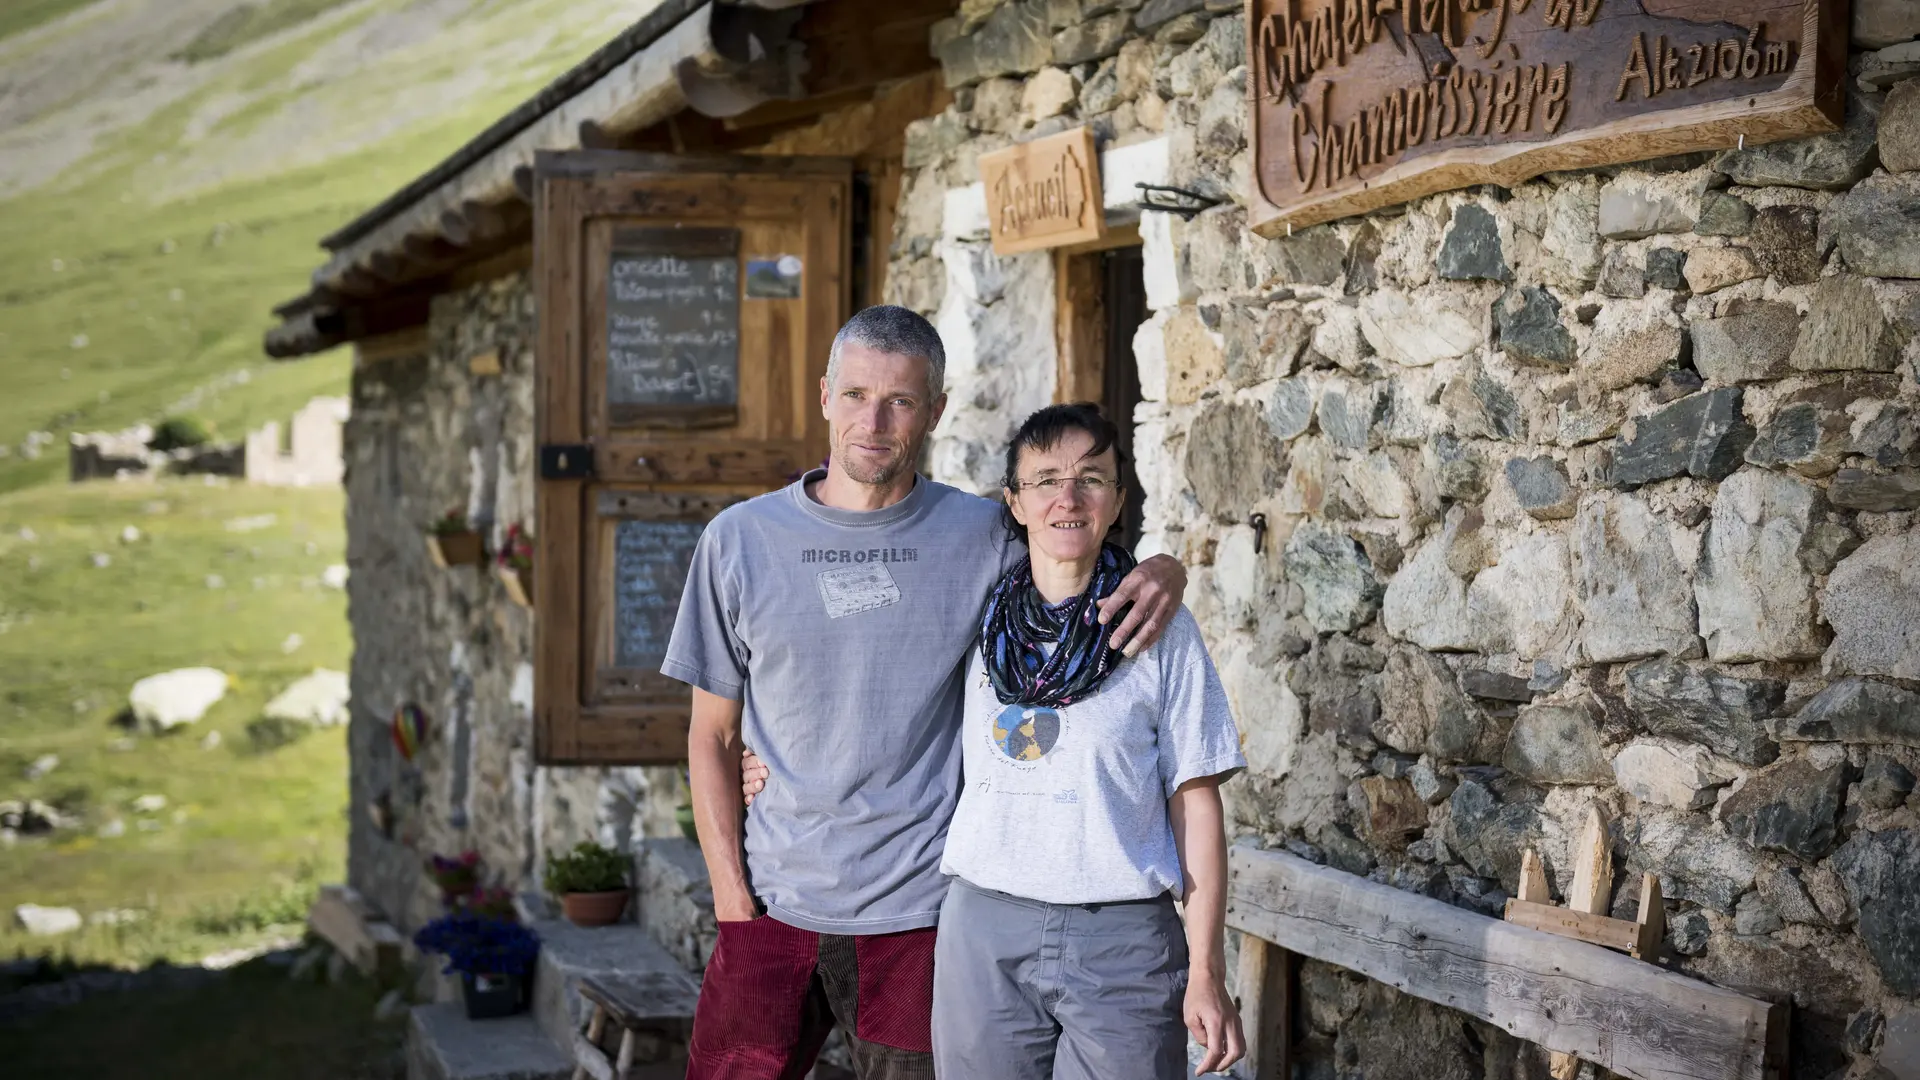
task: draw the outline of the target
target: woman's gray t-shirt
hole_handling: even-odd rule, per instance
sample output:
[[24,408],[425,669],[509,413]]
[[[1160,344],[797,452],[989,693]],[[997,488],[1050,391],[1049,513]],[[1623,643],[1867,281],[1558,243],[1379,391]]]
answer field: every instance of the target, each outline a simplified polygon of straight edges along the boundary
[[771,769],[767,785],[746,814],[744,845],[750,887],[780,921],[825,934],[878,934],[934,925],[947,885],[937,869],[959,784],[958,734],[965,658],[978,633],[981,609],[993,585],[1025,552],[999,528],[999,504],[923,478],[902,502],[870,513],[826,508],[806,494],[805,484],[825,474],[818,469],[793,485],[727,508],[706,527],[696,548],[661,673],[743,704],[743,739]]
[[974,885],[1034,900],[1064,904],[1103,903],[1182,893],[1182,876],[1166,803],[1176,789],[1192,779],[1233,772],[1247,765],[1226,697],[1195,620],[1183,606],[1158,642],[1135,658],[1120,663],[1092,696],[1057,709],[1001,704],[989,681],[977,648],[969,654],[962,735],[965,786],[948,835],[941,871]]

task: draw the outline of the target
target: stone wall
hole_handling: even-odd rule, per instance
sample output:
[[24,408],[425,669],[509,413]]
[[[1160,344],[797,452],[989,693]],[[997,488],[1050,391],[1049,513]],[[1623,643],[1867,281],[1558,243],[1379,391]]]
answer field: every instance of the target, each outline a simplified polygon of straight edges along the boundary
[[[537,887],[543,853],[591,836],[624,846],[636,835],[673,833],[673,769],[536,768],[532,762],[532,615],[511,602],[496,577],[472,567],[435,568],[422,539],[428,524],[451,509],[464,512],[498,543],[509,524],[533,520],[533,298],[523,273],[436,298],[424,354],[356,364],[347,436],[349,610],[356,651],[352,669],[350,882],[407,928],[437,913],[437,895],[419,871],[427,856],[477,849],[499,883],[519,890]],[[419,704],[428,716],[428,734],[412,763],[402,760],[388,732],[391,713],[407,701]],[[497,352],[499,373],[490,364],[470,366],[471,357]]]
[[[951,408],[930,458],[936,477],[974,489],[990,488],[1004,435],[1052,391],[1052,263],[1042,256],[993,257],[977,212],[979,153],[1086,122],[1107,150],[1164,137],[1170,182],[1226,200],[1188,223],[1152,214],[1142,223],[1150,317],[1133,342],[1146,399],[1135,418],[1150,549],[1178,553],[1192,570],[1190,597],[1234,702],[1253,769],[1228,785],[1233,830],[1242,837],[1497,916],[1528,846],[1540,850],[1557,893],[1589,805],[1609,814],[1617,916],[1632,917],[1641,869],[1657,871],[1669,902],[1668,965],[1793,1006],[1793,1076],[1873,1075],[1892,1029],[1912,1027],[1920,984],[1920,802],[1911,794],[1920,764],[1920,343],[1920,62],[1912,4],[1858,0],[1849,122],[1832,136],[1453,192],[1268,241],[1246,230],[1245,27],[1239,4],[1196,0],[1018,0],[967,5],[934,35],[956,103],[910,128],[889,295],[936,318],[949,343]],[[1545,1057],[1500,1032],[1319,963],[1303,970],[1304,1076],[1541,1076]]]

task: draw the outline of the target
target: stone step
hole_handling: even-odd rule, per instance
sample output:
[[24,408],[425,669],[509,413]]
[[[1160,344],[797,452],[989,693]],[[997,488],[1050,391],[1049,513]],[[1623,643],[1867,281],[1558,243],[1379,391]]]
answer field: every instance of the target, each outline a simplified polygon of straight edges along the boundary
[[638,887],[636,907],[639,925],[688,971],[703,971],[712,951],[716,935],[711,888],[704,860],[697,845],[683,837],[658,837],[641,840],[635,846],[635,880]]
[[570,1080],[573,1061],[541,1029],[533,1017],[525,1014],[479,1021],[467,1019],[462,1004],[445,1002],[415,1006],[410,1011],[406,1046],[407,1080]]
[[698,977],[687,974],[684,967],[635,923],[622,923],[600,928],[582,928],[559,919],[534,922],[532,927],[541,939],[539,963],[533,987],[532,1014],[542,1032],[556,1045],[572,1049],[574,1034],[584,1029],[592,1007],[578,993],[579,980],[589,976],[629,976],[652,972],[672,973],[697,986]]

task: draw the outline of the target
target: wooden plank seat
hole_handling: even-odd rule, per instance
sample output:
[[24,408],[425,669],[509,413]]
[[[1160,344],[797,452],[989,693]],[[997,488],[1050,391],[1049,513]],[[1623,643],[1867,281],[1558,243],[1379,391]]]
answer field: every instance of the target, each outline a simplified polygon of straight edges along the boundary
[[[1787,1062],[1788,1004],[1758,1000],[1582,941],[1495,919],[1279,852],[1236,846],[1231,849],[1227,926],[1292,953],[1344,967],[1406,993],[1466,1013],[1547,1049],[1586,1060],[1631,1080],[1781,1080]],[[1288,1006],[1283,979],[1289,957],[1261,948],[1265,955],[1241,961],[1243,1008],[1258,1056],[1249,1063],[1254,1076],[1283,1076],[1285,1023],[1276,1013]],[[1650,909],[1659,902],[1657,892],[1643,899]]]
[[[698,987],[691,979],[680,973],[655,971],[630,974],[601,974],[583,977],[578,984],[579,995],[593,1006],[585,1034],[575,1032],[573,1050],[576,1066],[572,1080],[636,1080],[635,1065],[657,1063],[669,1055],[674,1045],[683,1045],[690,1034]],[[609,1035],[608,1024],[620,1030],[617,1048],[611,1057],[601,1044]]]

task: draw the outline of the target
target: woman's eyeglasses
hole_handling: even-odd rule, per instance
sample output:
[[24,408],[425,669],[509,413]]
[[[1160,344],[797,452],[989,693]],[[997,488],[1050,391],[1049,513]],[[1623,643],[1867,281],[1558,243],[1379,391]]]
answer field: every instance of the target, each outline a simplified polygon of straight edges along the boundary
[[1051,477],[1033,481],[1016,481],[1015,491],[1034,491],[1049,499],[1059,496],[1071,487],[1084,497],[1093,498],[1111,494],[1120,488],[1120,481],[1096,476]]

